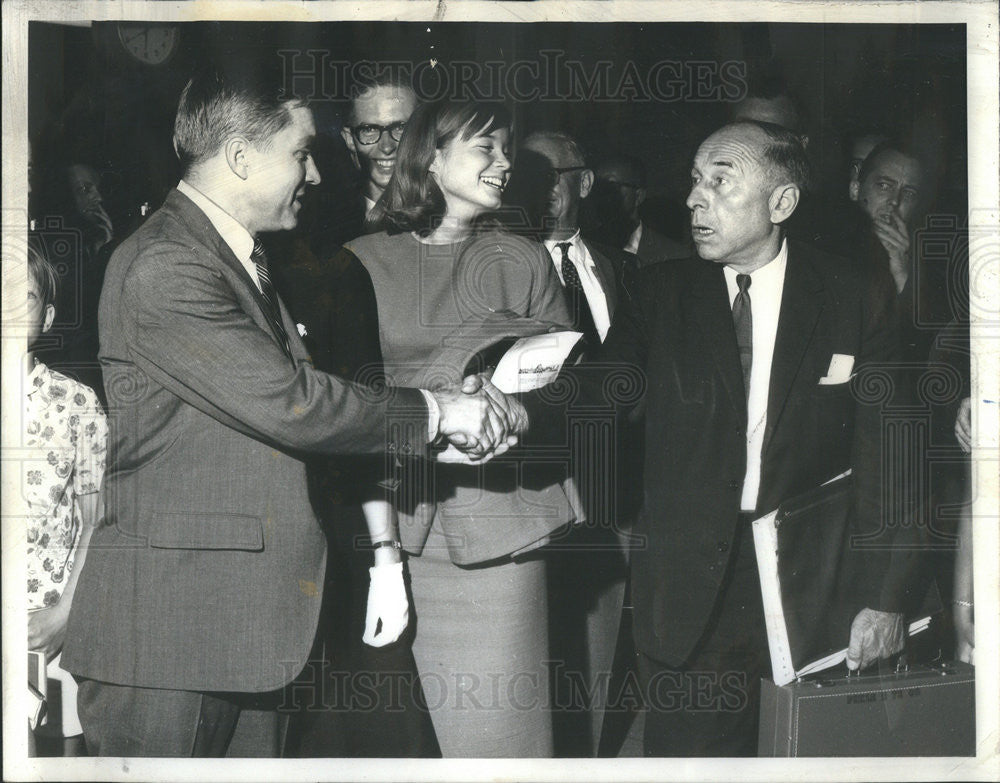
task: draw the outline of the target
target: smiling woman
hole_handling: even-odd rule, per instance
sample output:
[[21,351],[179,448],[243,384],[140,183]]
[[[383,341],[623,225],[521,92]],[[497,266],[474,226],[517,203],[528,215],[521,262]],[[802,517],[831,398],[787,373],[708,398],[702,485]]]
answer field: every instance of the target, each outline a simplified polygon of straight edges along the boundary
[[[439,744],[444,757],[537,757],[553,755],[551,714],[548,709],[546,564],[537,551],[552,531],[574,518],[558,478],[534,465],[503,460],[481,467],[435,464],[420,486],[401,487],[397,499],[401,540],[407,552],[417,624],[412,648]],[[503,106],[459,101],[419,105],[408,122],[397,152],[395,172],[373,212],[383,231],[346,244],[347,262],[364,264],[374,285],[385,373],[392,383],[415,382],[426,388],[461,381],[469,356],[507,336],[537,334],[570,323],[560,284],[543,248],[534,242],[492,229],[476,230],[476,220],[499,206],[510,166],[507,154],[510,119]]]

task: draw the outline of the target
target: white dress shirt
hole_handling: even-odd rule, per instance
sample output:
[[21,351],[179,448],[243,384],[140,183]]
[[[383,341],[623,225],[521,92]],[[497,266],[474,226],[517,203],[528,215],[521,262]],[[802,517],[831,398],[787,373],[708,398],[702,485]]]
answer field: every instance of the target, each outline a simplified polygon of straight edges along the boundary
[[213,201],[182,179],[177,186],[177,190],[192,200],[206,216],[243,266],[260,291],[262,290],[255,263],[251,258],[254,245],[254,237],[245,227]]
[[579,230],[568,240],[545,240],[544,244],[552,259],[561,283],[565,287],[566,283],[562,275],[562,252],[556,245],[569,241],[568,256],[578,273],[599,338],[603,342],[610,327],[610,319],[606,296],[598,275],[594,262],[581,238]]
[[[773,260],[750,274],[751,282],[748,292],[751,304],[752,324],[752,361],[748,399],[748,420],[746,443],[747,465],[741,501],[741,511],[756,511],[761,475],[761,453],[766,423],[770,377],[787,261],[787,241],[783,240],[780,250]],[[731,308],[739,290],[736,280],[738,272],[726,266],[724,272]],[[774,509],[762,509],[766,512]]]

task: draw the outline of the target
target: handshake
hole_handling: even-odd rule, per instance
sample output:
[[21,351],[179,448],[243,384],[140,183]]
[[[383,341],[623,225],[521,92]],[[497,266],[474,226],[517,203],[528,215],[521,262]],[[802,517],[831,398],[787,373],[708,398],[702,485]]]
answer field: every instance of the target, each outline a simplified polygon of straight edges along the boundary
[[440,411],[438,434],[443,437],[462,454],[464,462],[480,464],[502,454],[517,443],[519,434],[527,430],[528,418],[525,409],[516,399],[503,393],[492,384],[488,376],[482,374],[466,376],[461,386],[446,387],[432,392]]

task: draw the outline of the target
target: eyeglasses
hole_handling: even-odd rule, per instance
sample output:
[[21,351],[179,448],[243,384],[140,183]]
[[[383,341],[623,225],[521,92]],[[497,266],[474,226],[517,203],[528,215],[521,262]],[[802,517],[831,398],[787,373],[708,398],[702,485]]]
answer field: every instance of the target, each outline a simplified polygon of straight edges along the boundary
[[558,168],[553,167],[545,170],[544,175],[544,183],[550,188],[555,187],[557,184],[561,175],[570,172],[586,170],[588,166],[574,166]]
[[364,145],[376,144],[381,140],[383,133],[388,132],[393,140],[397,142],[401,140],[406,124],[405,120],[402,122],[396,122],[386,126],[375,124],[362,124],[352,127],[351,131],[357,141]]

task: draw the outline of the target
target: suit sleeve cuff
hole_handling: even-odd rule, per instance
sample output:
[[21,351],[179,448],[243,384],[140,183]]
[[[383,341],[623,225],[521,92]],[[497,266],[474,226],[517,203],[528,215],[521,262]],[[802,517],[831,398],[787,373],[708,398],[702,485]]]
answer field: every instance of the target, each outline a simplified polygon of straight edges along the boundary
[[427,442],[431,444],[438,436],[440,421],[440,408],[432,393],[424,389],[419,389],[426,403],[428,411]]

